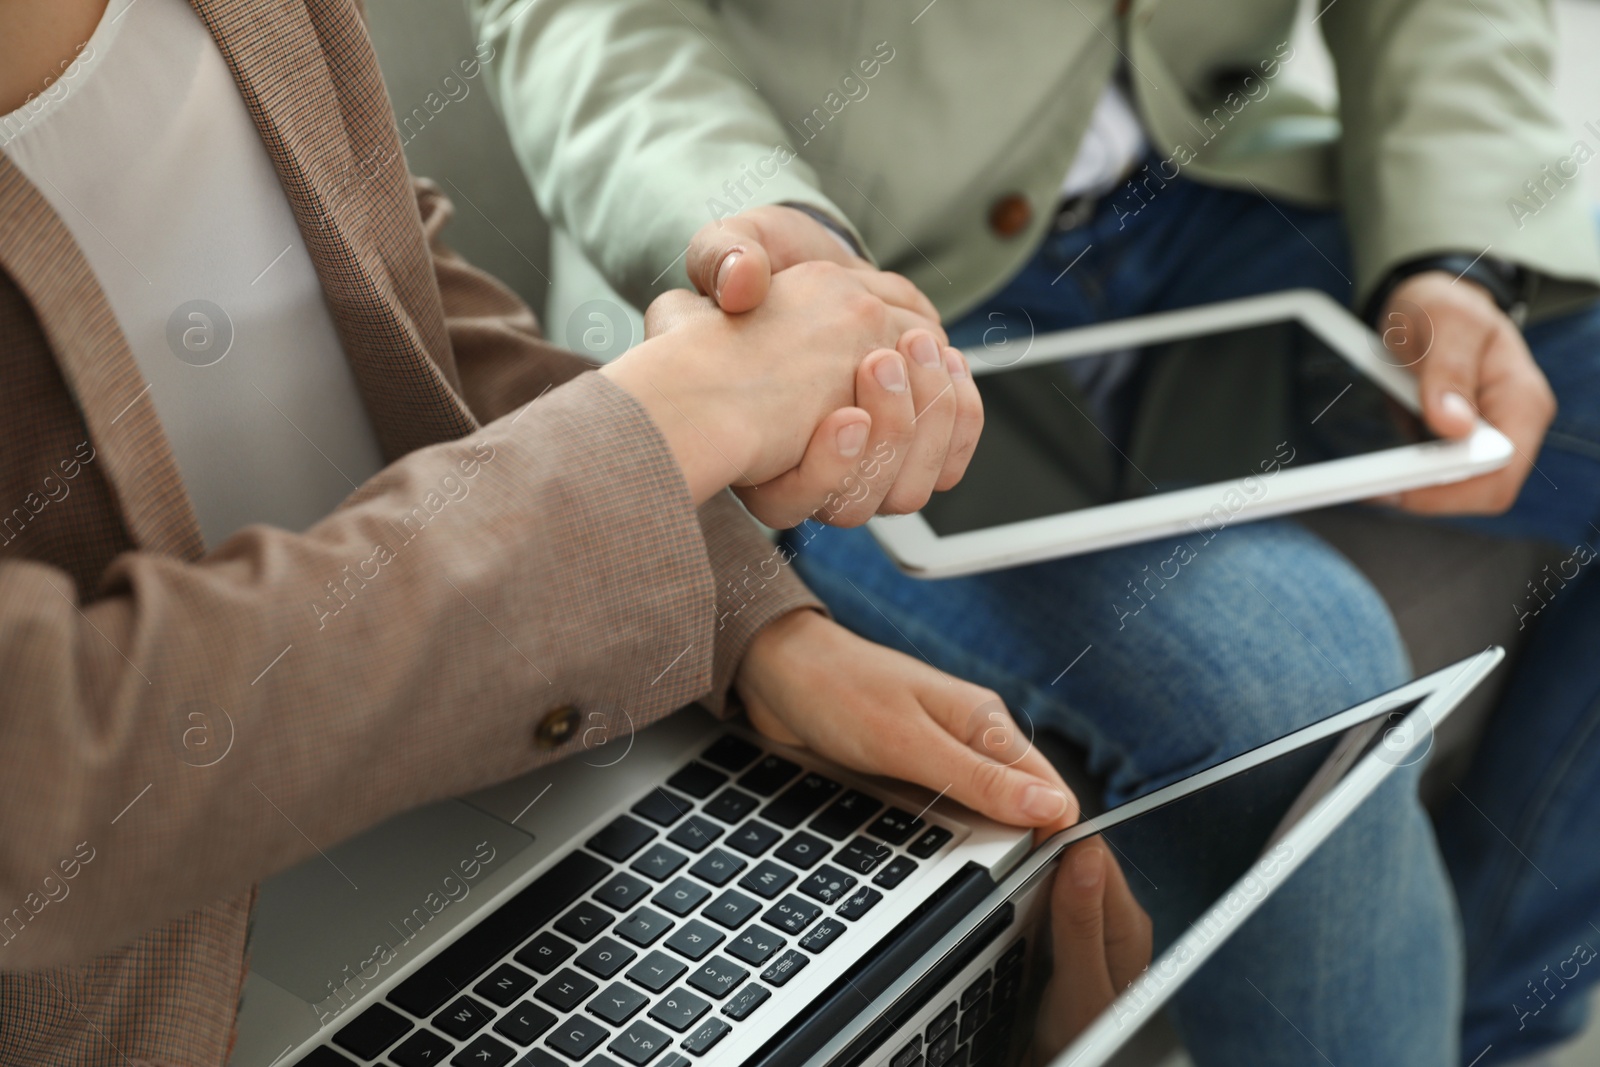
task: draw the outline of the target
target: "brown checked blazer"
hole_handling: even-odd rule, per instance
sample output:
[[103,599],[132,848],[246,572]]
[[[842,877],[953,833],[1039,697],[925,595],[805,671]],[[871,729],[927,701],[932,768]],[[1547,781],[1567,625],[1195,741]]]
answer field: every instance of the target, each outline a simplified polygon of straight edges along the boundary
[[[727,495],[696,511],[661,436],[630,396],[538,337],[532,314],[506,290],[438,244],[450,205],[408,173],[356,0],[191,0],[225,55],[292,207],[389,465],[306,534],[252,526],[208,553],[144,381],[83,255],[42,195],[0,154],[0,872],[0,1064],[219,1065],[227,1060],[244,972],[254,883],[396,812],[519,774],[573,750],[578,712],[626,710],[642,724],[698,698],[719,711],[740,655],[766,621],[814,601]],[[198,723],[227,734],[232,748],[215,764],[193,758],[185,732]],[[357,163],[392,158],[375,176]]]

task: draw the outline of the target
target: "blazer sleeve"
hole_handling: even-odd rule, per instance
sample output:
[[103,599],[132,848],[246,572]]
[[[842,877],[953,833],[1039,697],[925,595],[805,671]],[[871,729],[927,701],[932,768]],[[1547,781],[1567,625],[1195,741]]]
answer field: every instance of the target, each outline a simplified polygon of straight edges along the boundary
[[[585,360],[542,339],[532,310],[498,280],[470,265],[443,242],[440,235],[454,212],[451,203],[432,182],[416,180],[418,203],[440,288],[461,391],[471,411],[484,422],[515,412],[553,386],[591,368]],[[826,610],[788,566],[790,555],[768,540],[734,496],[724,492],[700,507],[699,519],[716,588],[713,616],[714,653],[710,687],[699,702],[718,715],[728,713],[731,682],[750,642],[770,621],[799,608]]]
[[849,227],[847,217],[821,190],[816,171],[792,152],[792,136],[732,57],[739,54],[709,0],[471,0],[470,6],[480,39],[495,51],[490,84],[507,119],[511,138],[543,214],[571,237],[621,295],[641,308],[663,290],[688,285],[681,256],[692,235],[721,212],[735,213],[725,184],[772,158],[775,172],[739,202],[741,207],[789,202],[808,205]]
[[1411,258],[1442,251],[1485,251],[1533,269],[1543,276],[1531,311],[1546,315],[1593,297],[1600,274],[1600,248],[1578,169],[1600,146],[1592,129],[1576,142],[1557,109],[1551,74],[1556,41],[1551,5],[1534,0],[1338,0],[1319,17],[1337,71],[1341,120],[1340,177],[1354,260],[1358,307],[1390,269]]
[[[511,777],[573,751],[590,712],[647,722],[709,691],[714,667],[713,574],[696,512],[664,439],[632,396],[597,374],[580,374],[523,408],[461,439],[414,451],[376,474],[338,510],[303,534],[250,526],[195,562],[136,552],[116,557],[92,597],[61,570],[30,561],[0,563],[0,803],[7,815],[0,851],[0,970],[24,970],[82,960],[129,942],[145,930],[246,887],[401,810]],[[5,926],[13,907],[39,916]]]

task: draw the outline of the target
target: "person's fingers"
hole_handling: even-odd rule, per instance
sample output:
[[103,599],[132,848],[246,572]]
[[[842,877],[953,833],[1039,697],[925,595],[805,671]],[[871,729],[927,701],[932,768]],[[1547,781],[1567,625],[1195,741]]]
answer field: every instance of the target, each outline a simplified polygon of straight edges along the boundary
[[915,435],[895,483],[884,498],[879,511],[888,514],[902,514],[916,511],[926,503],[944,467],[957,411],[957,398],[941,346],[935,336],[925,329],[915,329],[903,335],[897,348],[906,358],[916,412],[914,416]]
[[757,227],[746,220],[736,217],[707,224],[692,238],[685,260],[686,270],[691,281],[702,294],[710,295],[724,311],[740,312],[752,309],[764,301],[770,286],[772,264]]
[[952,382],[956,405],[955,419],[944,464],[934,485],[936,491],[948,490],[961,481],[980,438],[984,420],[983,403],[964,354],[955,348],[945,347],[943,351],[946,369]]
[[1400,506],[1419,514],[1500,514],[1512,506],[1530,473],[1546,432],[1556,412],[1556,402],[1547,380],[1529,353],[1521,336],[1508,325],[1494,334],[1484,355],[1475,400],[1474,423],[1479,416],[1508,437],[1515,448],[1510,462],[1499,470],[1464,481],[1408,491],[1400,495]]
[[1109,861],[1105,845],[1096,837],[1079,842],[1064,852],[1051,893],[1050,918],[1053,970],[1040,1020],[1040,1040],[1056,1051],[1082,1032],[1116,997],[1106,952],[1104,903]]
[[833,513],[870,512],[862,502],[869,492],[866,480],[855,470],[863,458],[870,435],[872,416],[860,407],[848,407],[831,412],[817,427],[798,466],[775,479],[756,486],[736,486],[734,491],[756,519],[775,529],[787,529],[814,515],[826,523]]
[[715,306],[707,299],[683,289],[674,289],[661,294],[652,301],[645,310],[644,321],[646,337],[654,337],[678,327],[685,323],[715,311]]
[[939,314],[932,302],[917,286],[904,276],[891,272],[882,271],[863,266],[861,270],[861,279],[869,291],[891,306],[903,309],[915,315],[923,326],[931,331],[942,345],[948,342],[948,338],[942,326]]
[[1431,342],[1424,357],[1416,366],[1424,420],[1433,432],[1449,439],[1469,435],[1475,426],[1479,368],[1488,339],[1483,324],[1475,317],[1462,312],[1430,314],[1423,309],[1407,314],[1426,316],[1429,325],[1419,328]]
[[884,497],[893,487],[915,437],[914,404],[905,359],[895,350],[882,349],[871,352],[858,369],[856,380],[856,404],[872,415],[872,433],[865,453],[854,469],[868,489],[865,496],[841,512],[822,519],[832,525],[851,527],[860,525],[878,511]]
[[1109,848],[1104,857],[1106,868],[1105,889],[1103,899],[1103,922],[1108,969],[1113,989],[1119,992],[1127,988],[1149,965],[1153,948],[1153,924],[1130,890],[1125,874]]

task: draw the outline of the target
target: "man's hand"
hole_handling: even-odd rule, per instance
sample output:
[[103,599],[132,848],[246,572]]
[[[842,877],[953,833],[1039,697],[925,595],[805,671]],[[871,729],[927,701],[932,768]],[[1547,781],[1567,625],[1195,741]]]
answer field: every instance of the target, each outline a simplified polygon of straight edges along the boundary
[[1132,895],[1122,872],[1103,840],[1098,835],[1073,845],[1063,856],[1052,892],[1051,913],[1053,972],[1042,1001],[1035,1030],[1035,1063],[1047,1063],[1088,1027],[1148,965],[1152,954],[1152,923]]
[[1516,327],[1481,286],[1439,271],[1426,271],[1406,279],[1394,290],[1378,320],[1378,329],[1390,349],[1419,379],[1424,419],[1432,431],[1448,439],[1470,435],[1479,416],[1510,438],[1517,450],[1511,462],[1503,469],[1460,482],[1412,490],[1400,495],[1399,505],[1421,514],[1499,514],[1514,503],[1556,411],[1555,397]]
[[[765,301],[772,275],[802,262],[827,261],[854,268],[872,270],[871,264],[850,252],[838,237],[806,213],[781,205],[766,205],[705,225],[691,240],[685,263],[689,278],[702,294],[710,295],[724,310],[734,314],[755,308]],[[925,315],[936,320],[931,304],[919,293]]]
[[1077,802],[1049,762],[1018,729],[994,692],[953,678],[920,661],[858,637],[819,613],[801,609],[772,622],[754,639],[740,666],[735,685],[757,730],[781,743],[806,747],[851,769],[913,781],[1004,823],[1040,828],[1044,836],[1077,820]]

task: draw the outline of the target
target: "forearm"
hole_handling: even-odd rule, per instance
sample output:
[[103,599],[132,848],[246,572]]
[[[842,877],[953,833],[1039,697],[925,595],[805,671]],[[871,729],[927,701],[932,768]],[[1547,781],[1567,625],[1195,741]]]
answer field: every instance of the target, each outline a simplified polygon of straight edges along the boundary
[[[72,921],[0,943],[0,968],[27,969],[87,957],[200,904],[230,894],[398,811],[506,778],[564,754],[575,739],[545,745],[536,731],[550,708],[626,709],[645,722],[706,692],[712,662],[711,571],[682,480],[645,414],[614,386],[591,376],[551,392],[534,407],[468,438],[419,451],[383,471],[336,513],[302,536],[257,526],[241,532],[198,564],[134,553],[113,563],[99,599],[80,607],[64,574],[33,563],[0,566],[0,741],[11,769],[0,782],[0,801],[14,817],[0,852],[0,906],[21,906],[83,841],[98,853],[72,884]],[[203,725],[212,749],[194,750],[194,727]]]

